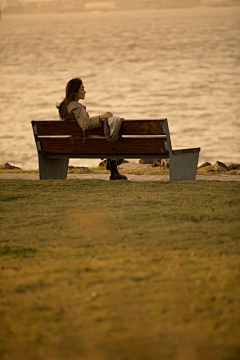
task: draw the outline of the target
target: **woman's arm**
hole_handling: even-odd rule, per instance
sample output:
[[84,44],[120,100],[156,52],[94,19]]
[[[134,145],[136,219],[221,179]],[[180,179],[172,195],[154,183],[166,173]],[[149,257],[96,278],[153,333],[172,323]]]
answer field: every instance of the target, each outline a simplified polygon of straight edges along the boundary
[[105,119],[113,116],[114,115],[110,112],[107,112],[105,113],[101,115],[100,116],[101,121],[103,119]]
[[82,104],[76,102],[72,102],[68,105],[67,109],[69,113],[73,114],[76,119],[77,120],[80,127],[84,130],[91,129],[99,127],[101,127],[101,120],[112,116],[112,112],[107,112],[99,116],[89,117],[89,116],[85,108]]

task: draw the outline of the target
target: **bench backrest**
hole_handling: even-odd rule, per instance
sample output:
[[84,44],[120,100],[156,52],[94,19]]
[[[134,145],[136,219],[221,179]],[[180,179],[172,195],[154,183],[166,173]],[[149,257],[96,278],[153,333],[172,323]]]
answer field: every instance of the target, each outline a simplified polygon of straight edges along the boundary
[[76,121],[32,121],[33,130],[38,151],[42,154],[46,155],[57,154],[74,155],[74,157],[93,157],[97,155],[104,158],[108,155],[119,155],[116,157],[132,158],[141,156],[146,158],[150,156],[155,157],[161,156],[167,157],[171,148],[171,143],[168,128],[167,119],[161,119],[157,120],[125,120],[122,124],[118,140],[114,142],[110,142],[105,138],[103,128],[97,128],[83,132]]

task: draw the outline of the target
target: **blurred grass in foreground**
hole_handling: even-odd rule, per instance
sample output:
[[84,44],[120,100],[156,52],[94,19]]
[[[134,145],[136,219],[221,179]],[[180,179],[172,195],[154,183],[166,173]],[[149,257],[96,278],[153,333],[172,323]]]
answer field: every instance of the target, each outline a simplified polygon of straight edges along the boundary
[[240,184],[236,182],[201,181],[183,182],[112,182],[97,180],[40,181],[0,180],[1,217],[0,240],[0,358],[15,360],[76,360],[157,360],[161,359],[188,360],[240,360],[240,289],[239,216]]

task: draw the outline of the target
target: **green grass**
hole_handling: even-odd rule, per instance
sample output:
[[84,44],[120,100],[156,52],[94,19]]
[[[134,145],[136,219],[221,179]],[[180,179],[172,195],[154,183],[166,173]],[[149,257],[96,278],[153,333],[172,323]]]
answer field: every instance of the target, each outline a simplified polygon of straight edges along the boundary
[[239,220],[240,182],[196,181],[186,182],[115,182],[96,180],[40,181],[0,180],[0,344],[0,358],[5,360],[76,360],[157,360],[161,359],[186,360],[240,360],[240,259],[240,225]]

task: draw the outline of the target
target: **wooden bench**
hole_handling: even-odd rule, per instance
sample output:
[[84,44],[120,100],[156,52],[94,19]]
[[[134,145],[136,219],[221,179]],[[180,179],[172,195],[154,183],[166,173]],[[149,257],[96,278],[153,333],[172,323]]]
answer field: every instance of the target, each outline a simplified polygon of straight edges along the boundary
[[38,153],[39,165],[39,175],[40,179],[66,179],[67,177],[69,158],[128,159],[138,158],[145,159],[164,159],[169,158],[170,166],[170,180],[194,180],[196,176],[197,167],[200,148],[172,150],[171,142],[167,119],[161,119],[157,120],[124,120],[120,132],[118,141],[110,142],[104,137],[103,127],[85,131],[85,139],[82,130],[76,121],[32,121],[32,125]]

